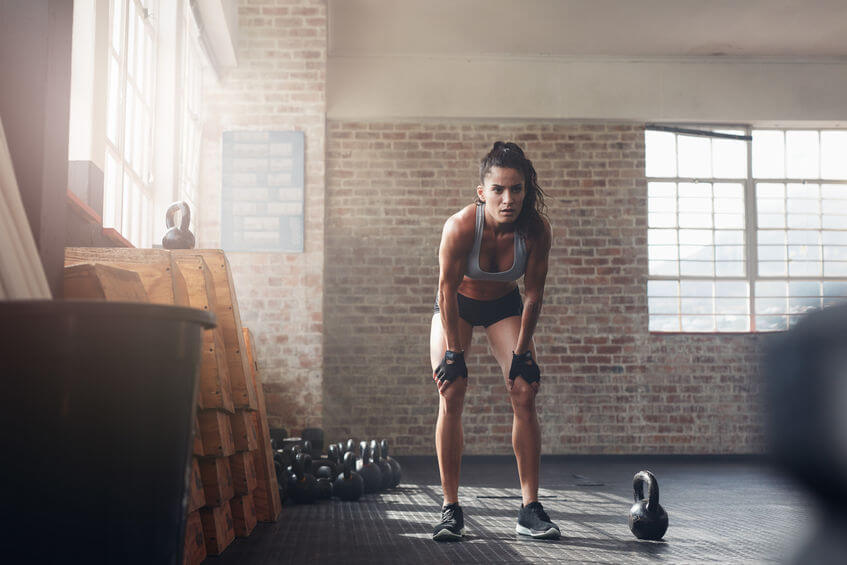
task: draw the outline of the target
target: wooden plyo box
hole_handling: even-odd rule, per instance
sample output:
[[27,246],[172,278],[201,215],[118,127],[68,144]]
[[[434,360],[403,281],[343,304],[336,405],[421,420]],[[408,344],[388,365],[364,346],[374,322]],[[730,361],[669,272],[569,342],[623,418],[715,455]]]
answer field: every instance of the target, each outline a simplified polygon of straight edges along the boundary
[[149,302],[149,298],[138,274],[134,271],[118,268],[104,264],[88,263],[82,263],[64,268],[63,297],[67,299],[81,299],[115,301],[132,302]]
[[252,494],[247,494],[242,496],[238,496],[232,499],[231,504],[235,534],[239,537],[248,537],[255,527],[257,523],[257,519]]
[[251,382],[250,371],[247,360],[239,310],[228,260],[222,250],[173,250],[173,255],[178,262],[183,255],[199,257],[204,259],[212,278],[215,290],[215,300],[214,311],[223,334],[233,402],[236,408],[254,410],[258,408],[255,389]]
[[186,283],[170,252],[166,250],[125,248],[96,248],[70,247],[65,249],[65,267],[86,263],[96,263],[136,272],[139,276],[151,303],[189,306],[189,301]]
[[206,559],[207,555],[206,547],[202,522],[200,512],[193,512],[188,515],[185,536],[183,561],[184,565],[198,565]]
[[256,391],[258,411],[252,413],[253,423],[258,442],[258,449],[252,452],[257,479],[256,491],[252,492],[258,520],[264,522],[275,522],[279,517],[282,510],[270,441],[270,437],[264,393],[260,382],[253,352],[254,351],[252,336],[247,328],[242,328],[243,336],[246,345],[251,379]]
[[193,512],[206,505],[206,500],[205,495],[198,458],[194,457],[192,464],[192,471],[190,481],[190,492],[188,509],[189,513]]
[[211,457],[227,457],[232,455],[236,452],[232,434],[230,419],[229,415],[223,412],[216,410],[198,412],[199,429],[202,439],[203,455]]
[[[226,348],[222,330],[220,326],[204,332],[204,341],[201,360],[199,385],[202,407],[206,409],[217,408],[228,413],[234,412]],[[190,306],[201,310],[217,312],[216,295],[213,279],[206,263],[202,256],[180,253],[172,255],[186,283]]]
[[257,478],[255,469],[253,452],[239,452],[229,458],[233,484],[236,495],[245,495],[254,491],[257,486]]
[[237,451],[252,451],[258,448],[257,434],[253,424],[253,412],[239,410],[230,417],[235,446]]
[[206,505],[210,507],[216,507],[231,499],[235,494],[232,478],[230,465],[227,458],[204,458],[199,461],[200,473],[205,497]]
[[210,555],[219,555],[231,544],[235,537],[234,524],[230,502],[226,501],[225,503],[218,507],[200,509],[200,514],[202,522],[207,553]]

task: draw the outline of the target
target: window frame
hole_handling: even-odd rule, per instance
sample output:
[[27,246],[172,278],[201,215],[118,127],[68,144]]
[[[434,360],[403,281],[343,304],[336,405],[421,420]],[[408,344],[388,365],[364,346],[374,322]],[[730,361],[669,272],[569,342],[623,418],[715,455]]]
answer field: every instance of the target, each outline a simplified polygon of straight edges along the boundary
[[[649,333],[664,334],[751,334],[787,331],[806,313],[802,312],[792,314],[790,303],[791,298],[790,289],[786,293],[786,312],[778,314],[787,318],[787,327],[783,329],[761,329],[757,327],[757,317],[766,315],[757,312],[757,283],[768,282],[782,282],[789,289],[789,284],[795,282],[814,282],[821,285],[821,306],[826,308],[822,284],[828,282],[847,282],[847,276],[824,276],[824,245],[821,241],[821,274],[815,277],[807,276],[791,276],[789,268],[790,257],[786,255],[786,274],[782,276],[762,276],[759,272],[759,222],[757,188],[758,184],[771,182],[785,185],[813,181],[820,186],[827,184],[839,184],[847,186],[847,180],[824,179],[820,174],[822,154],[819,150],[819,166],[818,177],[814,179],[796,179],[786,178],[756,178],[753,171],[753,131],[779,131],[785,133],[792,131],[814,131],[820,133],[826,131],[846,131],[842,128],[826,127],[755,127],[750,124],[743,125],[703,124],[678,126],[667,124],[646,124],[645,135],[649,131],[669,132],[674,134],[674,149],[678,164],[679,135],[690,135],[696,132],[713,132],[723,130],[743,130],[745,138],[747,175],[742,183],[744,192],[744,277],[713,276],[682,275],[679,251],[679,184],[689,182],[707,182],[711,184],[730,181],[722,178],[692,178],[679,176],[678,167],[674,177],[647,176],[646,138],[645,143],[645,177],[648,190],[651,183],[661,182],[674,183],[677,188],[675,195],[675,230],[677,234],[677,275],[651,275],[649,266],[650,246],[648,236],[648,286],[650,281],[671,281],[677,283],[677,309],[675,314],[667,314],[677,317],[679,330],[647,329]],[[713,282],[712,304],[719,298],[714,294],[715,284],[720,281],[745,281],[747,288],[747,305],[748,329],[741,331],[720,330],[717,326],[717,317],[721,315],[713,309],[712,314],[713,326],[712,330],[700,331],[683,329],[683,314],[681,286],[684,280]],[[648,287],[648,328],[654,315],[650,310],[650,292]],[[647,204],[648,219],[647,223],[648,235],[651,228],[649,222],[650,198],[648,193]],[[786,221],[785,232],[791,231]],[[707,137],[724,137],[720,135],[707,135]],[[822,222],[818,234],[824,230]],[[786,191],[786,218],[788,196]],[[712,232],[716,231],[713,221]],[[817,200],[822,203],[822,195]],[[741,179],[730,179],[735,182]]]

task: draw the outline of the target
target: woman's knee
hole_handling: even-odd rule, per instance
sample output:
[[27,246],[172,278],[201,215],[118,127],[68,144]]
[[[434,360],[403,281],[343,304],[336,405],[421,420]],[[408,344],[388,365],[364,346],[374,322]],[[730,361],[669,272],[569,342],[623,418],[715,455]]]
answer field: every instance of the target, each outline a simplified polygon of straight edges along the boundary
[[535,400],[536,392],[534,388],[520,377],[515,379],[510,391],[511,401],[515,412],[529,414],[535,411]]
[[466,385],[461,378],[456,381],[441,395],[440,406],[442,411],[449,415],[460,416],[463,410]]

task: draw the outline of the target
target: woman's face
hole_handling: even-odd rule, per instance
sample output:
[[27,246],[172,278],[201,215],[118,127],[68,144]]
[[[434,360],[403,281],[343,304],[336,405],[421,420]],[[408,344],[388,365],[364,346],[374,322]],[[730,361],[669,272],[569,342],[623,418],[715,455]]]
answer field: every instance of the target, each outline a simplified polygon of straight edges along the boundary
[[477,187],[479,199],[486,203],[485,209],[486,213],[498,223],[512,223],[516,221],[521,211],[525,194],[524,178],[520,171],[512,168],[492,167],[484,178],[484,184]]

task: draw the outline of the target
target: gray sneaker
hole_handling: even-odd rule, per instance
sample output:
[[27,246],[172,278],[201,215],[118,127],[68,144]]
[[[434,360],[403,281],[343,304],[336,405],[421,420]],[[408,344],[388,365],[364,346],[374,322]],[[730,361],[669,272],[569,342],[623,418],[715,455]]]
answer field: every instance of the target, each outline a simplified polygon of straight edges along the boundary
[[464,527],[463,512],[458,503],[453,503],[442,508],[442,517],[441,522],[434,527],[433,534],[433,540],[438,541],[456,541],[462,539],[464,532]]
[[536,539],[558,539],[560,536],[560,531],[557,525],[552,522],[540,503],[536,501],[524,506],[522,505],[516,528],[518,534],[530,536]]

